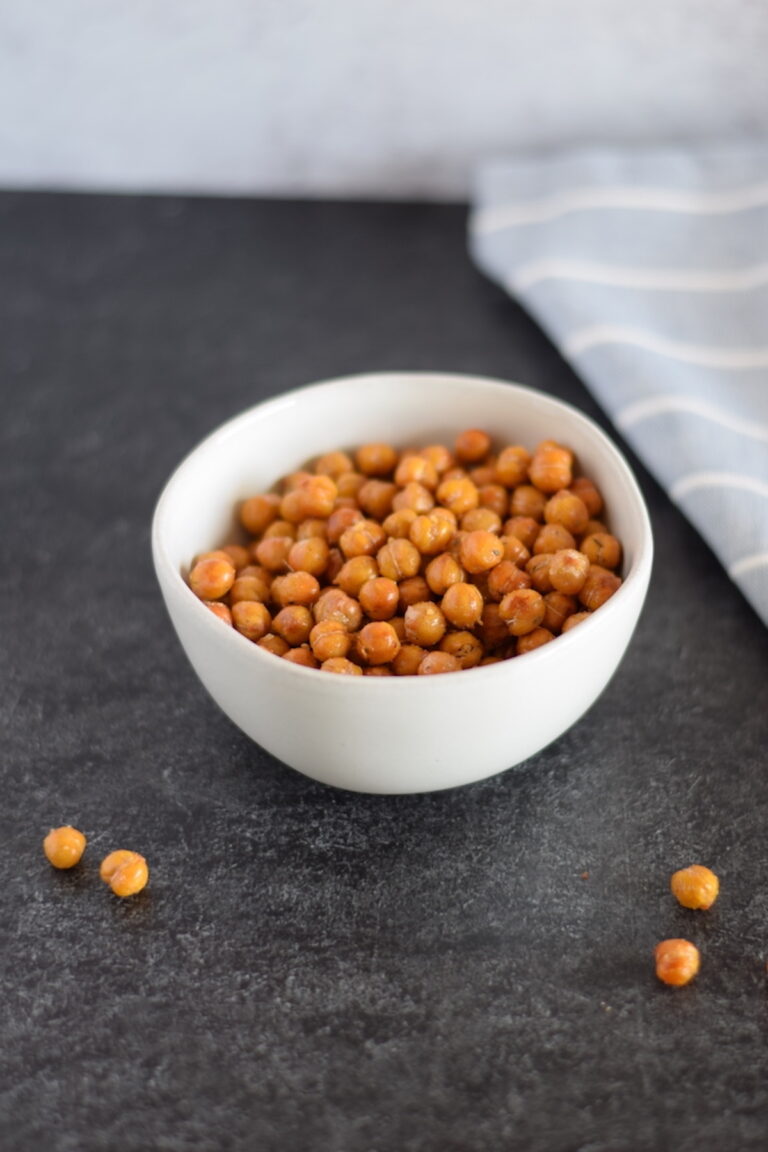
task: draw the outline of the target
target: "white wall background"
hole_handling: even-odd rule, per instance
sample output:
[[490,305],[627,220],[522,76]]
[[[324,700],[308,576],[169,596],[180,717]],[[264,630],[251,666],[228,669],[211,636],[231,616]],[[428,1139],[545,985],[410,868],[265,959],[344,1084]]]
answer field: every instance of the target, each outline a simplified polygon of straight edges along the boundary
[[0,186],[180,190],[232,193],[465,196],[477,160],[515,149],[546,148],[600,141],[671,141],[768,132],[768,3],[761,0],[304,0],[0,0]]

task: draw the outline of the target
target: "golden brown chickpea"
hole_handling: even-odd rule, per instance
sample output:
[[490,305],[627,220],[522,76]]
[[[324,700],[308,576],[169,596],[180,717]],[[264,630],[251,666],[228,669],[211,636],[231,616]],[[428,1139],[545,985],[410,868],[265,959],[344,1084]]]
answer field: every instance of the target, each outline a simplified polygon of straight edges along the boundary
[[440,444],[426,446],[421,451],[421,455],[431,463],[438,475],[441,475],[454,465],[454,458],[447,446]]
[[531,579],[531,583],[533,588],[543,594],[550,592],[553,588],[549,573],[552,557],[552,553],[544,553],[533,557],[525,564],[525,569]]
[[423,647],[430,647],[439,643],[446,631],[446,618],[440,606],[428,600],[409,605],[405,612],[405,627],[406,637],[409,643],[417,644]]
[[295,541],[297,529],[297,525],[286,520],[280,519],[272,522],[265,530],[263,535],[263,539],[279,538],[289,538]]
[[277,518],[280,501],[280,497],[274,494],[260,494],[245,500],[239,510],[240,521],[247,532],[254,536],[261,535],[269,525]]
[[479,665],[485,654],[483,644],[473,633],[467,630],[448,632],[439,644],[440,651],[446,652],[455,657],[464,670]]
[[391,513],[393,500],[398,490],[396,484],[378,479],[369,479],[361,487],[357,496],[359,505],[368,517],[382,521]]
[[341,657],[334,657],[323,662],[320,667],[321,671],[345,675],[363,675],[363,671],[361,667],[348,659]]
[[352,459],[346,452],[340,451],[333,451],[322,455],[315,461],[314,470],[317,474],[323,475],[327,475],[334,479],[340,475],[354,470],[354,465]]
[[[458,582],[449,587],[442,598],[440,606],[445,617],[451,624],[460,629],[472,628],[478,624],[482,617],[484,604],[482,595],[479,589],[473,585],[465,582]],[[416,638],[419,643],[426,644],[426,640]]]
[[533,519],[539,523],[543,522],[544,509],[546,502],[546,496],[532,485],[520,485],[512,492],[510,500],[510,510],[515,518],[520,517],[527,519]]
[[193,592],[202,600],[218,600],[228,593],[235,580],[236,574],[234,566],[229,559],[213,559],[200,560],[192,569],[189,576],[189,582]]
[[283,654],[282,659],[295,664],[315,669],[319,667],[319,663],[311,651],[305,644],[298,646],[289,648],[289,650]]
[[578,496],[567,490],[560,490],[550,497],[544,508],[544,519],[547,524],[559,524],[568,530],[572,535],[577,536],[582,533],[589,518],[587,508]]
[[102,862],[100,868],[100,878],[108,884],[114,894],[121,898],[125,898],[137,894],[146,886],[149,878],[149,871],[145,858],[136,852],[124,850],[118,850],[109,854]]
[[338,544],[344,532],[351,527],[365,519],[359,508],[341,507],[334,510],[327,521],[327,540],[330,545]]
[[441,506],[435,506],[429,513],[433,518],[444,521],[450,524],[454,531],[458,531],[458,520],[455,514],[448,508]]
[[465,532],[484,531],[498,535],[501,530],[501,518],[489,508],[479,507],[469,511],[462,516],[460,523],[461,530]]
[[224,561],[229,563],[233,563],[231,556],[221,548],[213,551],[204,552],[197,556],[192,567],[205,560],[215,560]]
[[531,576],[511,561],[503,560],[488,573],[487,584],[488,598],[499,603],[508,593],[520,588],[531,588]]
[[255,552],[255,556],[259,564],[272,573],[283,572],[287,571],[289,562],[288,557],[294,542],[292,538],[287,536],[264,538],[258,545]]
[[543,597],[536,590],[523,588],[514,591],[506,595],[499,605],[499,615],[506,623],[510,634],[517,637],[522,636],[532,631],[542,623],[545,612]]
[[73,867],[78,864],[86,848],[86,838],[82,832],[71,826],[62,826],[50,830],[43,842],[44,853],[50,864],[55,868],[65,870]]
[[431,592],[441,597],[454,584],[464,581],[465,577],[464,571],[456,559],[450,553],[446,552],[433,558],[428,564],[424,572],[424,576]]
[[299,524],[304,517],[303,504],[299,488],[295,487],[284,493],[281,499],[279,514],[282,520],[286,521],[295,526]]
[[503,560],[504,550],[499,537],[495,533],[481,530],[467,532],[461,539],[459,549],[460,562],[466,571],[473,574],[487,572]]
[[364,662],[369,665],[387,664],[396,657],[400,649],[400,641],[394,629],[385,621],[375,621],[365,625],[357,635],[357,651]]
[[316,536],[298,540],[291,548],[288,555],[288,563],[291,569],[307,573],[317,577],[322,575],[328,563],[329,547],[325,539]]
[[334,581],[347,595],[357,598],[361,588],[368,581],[378,576],[379,572],[376,558],[368,555],[354,557],[344,563]]
[[301,483],[313,475],[308,469],[298,469],[284,476],[281,483],[281,489],[283,494],[298,488]]
[[434,506],[434,497],[431,491],[417,482],[411,482],[398,492],[393,500],[393,510],[398,511],[411,508],[417,515],[430,511]]
[[396,582],[405,580],[418,574],[421,564],[421,556],[415,545],[409,540],[404,539],[390,538],[379,550],[376,558],[381,575]]
[[303,514],[301,519],[312,517],[323,518],[329,517],[333,511],[335,502],[339,494],[336,483],[330,476],[322,475],[314,475],[302,480],[297,489],[299,496],[299,505]]
[[323,591],[314,605],[313,612],[316,622],[320,623],[325,620],[336,620],[343,624],[349,632],[357,632],[362,620],[362,611],[358,602],[339,589],[329,588]]
[[581,590],[586,579],[590,564],[584,553],[568,548],[553,553],[549,568],[549,577],[555,590],[570,595],[577,595]]
[[397,485],[404,487],[410,483],[418,483],[430,490],[436,489],[438,482],[438,474],[431,462],[422,455],[414,454],[403,455],[394,473],[394,479]]
[[419,575],[402,580],[399,584],[400,597],[398,607],[399,612],[404,614],[407,608],[413,604],[419,603],[430,599],[430,590],[424,576]]
[[498,516],[500,524],[507,515],[509,506],[509,495],[504,487],[499,484],[493,482],[478,487],[479,507],[488,509]]
[[412,508],[404,508],[389,514],[383,522],[382,526],[388,537],[399,539],[408,539],[410,527],[418,514]]
[[587,611],[570,614],[561,626],[561,633],[564,634],[566,633],[589,617],[592,613]]
[[383,443],[370,443],[359,447],[355,454],[355,462],[358,470],[366,476],[385,476],[395,471],[398,461],[398,452],[391,445]]
[[249,550],[245,546],[236,544],[224,546],[222,550],[229,558],[238,573],[245,567],[249,565],[251,560]]
[[531,481],[542,493],[553,493],[570,486],[573,478],[572,474],[573,456],[569,450],[551,441],[544,441],[536,447],[528,472]]
[[442,474],[441,479],[445,481],[457,479],[470,479],[466,469],[459,465],[453,465]]
[[573,535],[561,525],[555,524],[547,524],[542,527],[537,535],[533,548],[534,555],[549,553],[554,553],[561,550],[576,548],[576,541]]
[[495,457],[489,456],[482,464],[469,468],[468,473],[470,478],[479,490],[495,482],[496,476],[496,462]]
[[570,486],[570,490],[581,499],[587,508],[590,517],[598,517],[603,508],[603,500],[599,491],[593,482],[589,479],[585,477],[577,477]]
[[437,499],[440,504],[453,512],[458,519],[467,512],[479,506],[479,493],[475,484],[468,477],[452,479],[444,478],[437,489]]
[[364,676],[393,676],[392,668],[388,665],[373,665],[364,668],[363,671]]
[[298,541],[315,538],[319,538],[327,543],[327,519],[315,518],[306,518],[297,526],[296,537]]
[[502,532],[504,536],[516,536],[528,550],[532,548],[541,526],[539,522],[532,517],[522,516],[513,516],[503,523]]
[[620,542],[616,537],[608,533],[595,533],[583,538],[580,546],[581,550],[588,559],[590,563],[606,569],[616,569],[620,563],[622,555]]
[[574,597],[558,591],[553,591],[544,595],[545,609],[545,615],[542,623],[545,628],[555,634],[560,633],[566,620],[576,612],[577,603]]
[[677,987],[687,985],[698,973],[700,966],[700,954],[697,948],[687,940],[677,938],[664,940],[657,945],[654,952],[657,978],[667,985]]
[[320,585],[316,577],[307,572],[297,571],[276,577],[272,582],[271,591],[272,600],[282,607],[293,605],[311,606],[317,599],[320,593]]
[[398,676],[407,675],[416,675],[421,661],[426,654],[426,649],[418,645],[406,643],[401,643],[400,649],[392,664],[393,673]]
[[386,577],[377,576],[365,582],[359,590],[358,598],[361,607],[367,616],[374,621],[385,621],[394,616],[397,610],[399,601],[399,589],[397,583]]
[[307,641],[314,624],[313,616],[307,607],[295,604],[290,604],[279,611],[275,616],[271,625],[274,633],[283,638],[292,647],[298,647]]
[[497,482],[507,488],[515,488],[526,482],[528,474],[528,468],[531,461],[531,455],[524,447],[517,445],[511,445],[502,449],[498,456],[496,463],[496,474]]
[[361,555],[375,555],[386,541],[387,537],[382,527],[375,520],[364,519],[348,528],[342,535],[339,541],[339,545],[343,554],[348,558]]
[[455,442],[455,457],[462,463],[477,463],[490,453],[491,443],[490,436],[484,431],[477,429],[467,429],[458,435]]
[[542,646],[555,639],[554,634],[544,627],[536,627],[530,632],[520,636],[516,639],[515,654],[519,656]]
[[267,579],[262,576],[249,576],[241,575],[234,581],[229,594],[229,600],[230,606],[240,601],[247,600],[257,600],[265,603],[270,599],[271,577]]
[[440,674],[460,671],[462,666],[458,658],[446,652],[438,650],[426,653],[418,667],[417,674],[422,675]]
[[338,475],[335,479],[338,491],[337,506],[341,506],[339,501],[350,499],[357,503],[357,496],[361,488],[366,481],[366,476],[356,470]]
[[500,537],[504,552],[504,560],[510,561],[519,567],[523,567],[530,558],[530,551],[515,535],[504,535]]
[[455,534],[455,529],[449,520],[432,512],[417,516],[409,528],[409,539],[423,556],[432,556],[444,551],[449,545]]
[[225,624],[232,626],[232,620],[230,608],[225,604],[221,602],[207,601],[203,601],[206,607]]
[[490,652],[499,648],[499,646],[509,641],[509,632],[505,622],[501,618],[499,612],[499,605],[493,602],[484,604],[480,622],[477,628],[477,633],[486,651]]
[[325,570],[324,579],[326,584],[333,584],[338,576],[345,563],[345,559],[339,548],[331,548],[329,552],[328,562]]
[[587,524],[582,534],[582,540],[586,540],[590,535],[599,534],[608,534],[608,529],[604,522],[596,519],[590,519]]
[[395,631],[401,644],[406,641],[405,630],[405,624],[404,617],[400,615],[395,615],[388,620],[390,624]]
[[268,633],[257,641],[257,645],[267,651],[281,658],[289,649],[289,645],[282,638],[270,633]]
[[672,876],[670,882],[671,891],[679,903],[685,908],[699,910],[709,909],[715,901],[719,893],[719,879],[710,869],[700,865],[693,865],[675,872]]
[[272,622],[269,611],[265,605],[258,601],[243,600],[233,605],[231,609],[232,621],[234,628],[251,641],[257,641],[271,631]]
[[614,573],[593,563],[589,568],[585,581],[578,595],[581,603],[590,611],[594,611],[600,607],[615,593],[622,583],[621,579]]
[[336,620],[326,620],[314,625],[309,634],[309,642],[313,653],[317,660],[322,663],[331,658],[346,657],[350,648],[351,638],[343,624]]

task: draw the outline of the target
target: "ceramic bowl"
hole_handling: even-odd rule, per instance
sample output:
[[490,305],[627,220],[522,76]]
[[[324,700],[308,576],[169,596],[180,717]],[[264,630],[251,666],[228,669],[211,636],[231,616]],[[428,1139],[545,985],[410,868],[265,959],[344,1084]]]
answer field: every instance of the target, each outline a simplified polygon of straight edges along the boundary
[[[167,483],[154,514],[152,545],[156,572],[171,620],[195,672],[218,705],[243,732],[287,765],[325,784],[369,793],[412,793],[463,785],[505,770],[536,754],[578,720],[602,692],[624,654],[641,611],[652,567],[652,532],[643,499],[626,461],[604,433],[581,412],[547,395],[515,384],[463,375],[403,372],[346,377],[302,388],[253,407],[215,430],[183,461]],[[333,675],[278,659],[221,623],[192,593],[184,581],[195,555],[238,538],[235,510],[240,499],[270,488],[277,478],[324,451],[382,439],[404,447],[451,441],[465,427],[484,427],[496,440],[533,446],[545,437],[561,441],[576,453],[580,471],[592,478],[606,496],[610,525],[624,546],[624,584],[591,618],[551,643],[521,657],[454,674],[417,677],[353,677]]]

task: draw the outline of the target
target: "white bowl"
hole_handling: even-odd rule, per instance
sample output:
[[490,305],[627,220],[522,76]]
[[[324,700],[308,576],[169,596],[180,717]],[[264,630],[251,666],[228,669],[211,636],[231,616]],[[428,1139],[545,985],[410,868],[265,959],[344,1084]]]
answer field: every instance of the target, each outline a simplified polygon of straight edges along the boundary
[[[618,666],[638,619],[648,587],[652,561],[652,530],[639,488],[619,451],[593,422],[568,405],[524,387],[482,378],[436,373],[386,373],[343,378],[302,388],[255,406],[213,432],[180,465],[164,488],[155,512],[152,539],[154,561],[164,600],[185,652],[205,688],[233,722],[274,756],[311,778],[346,789],[375,793],[411,793],[447,788],[485,778],[531,757],[571,726],[594,702]],[[483,427],[498,441],[534,445],[545,437],[561,441],[576,453],[580,470],[594,480],[606,496],[610,526],[624,544],[624,584],[589,620],[542,648],[500,663],[454,674],[419,677],[345,677],[300,667],[266,652],[220,622],[191,592],[184,580],[195,555],[237,538],[235,504],[321,452],[378,439],[413,447],[452,439],[465,427]]]

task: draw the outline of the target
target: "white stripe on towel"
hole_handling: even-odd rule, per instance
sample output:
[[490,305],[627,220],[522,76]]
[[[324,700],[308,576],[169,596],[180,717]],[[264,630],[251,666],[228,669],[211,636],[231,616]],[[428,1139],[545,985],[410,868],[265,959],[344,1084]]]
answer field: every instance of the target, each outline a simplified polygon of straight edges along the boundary
[[598,187],[587,186],[534,199],[476,209],[470,220],[470,228],[476,234],[484,234],[516,226],[542,222],[575,212],[599,209],[637,210],[684,213],[699,215],[718,215],[754,209],[768,204],[768,182],[719,192],[703,193],[682,190],[624,185]]
[[757,553],[744,557],[730,566],[728,570],[730,578],[735,579],[749,571],[764,566],[768,566],[768,552]]
[[523,291],[542,281],[561,280],[637,289],[660,291],[723,292],[748,291],[768,284],[768,263],[724,270],[668,269],[610,265],[562,259],[548,259],[524,264],[513,273],[508,282],[512,290]]
[[699,398],[679,395],[654,396],[634,403],[621,410],[615,417],[616,424],[624,430],[660,414],[672,412],[687,412],[701,417],[744,436],[768,442],[768,426],[755,421],[738,418],[726,410]]
[[689,344],[670,340],[629,326],[600,324],[576,330],[563,341],[563,348],[566,355],[577,356],[594,347],[609,344],[626,344],[675,359],[686,361],[706,367],[743,370],[768,367],[768,347],[744,348]]
[[753,477],[738,473],[702,471],[688,474],[675,482],[671,488],[671,495],[676,500],[680,500],[691,492],[704,488],[734,488],[752,492],[768,498],[768,484]]

